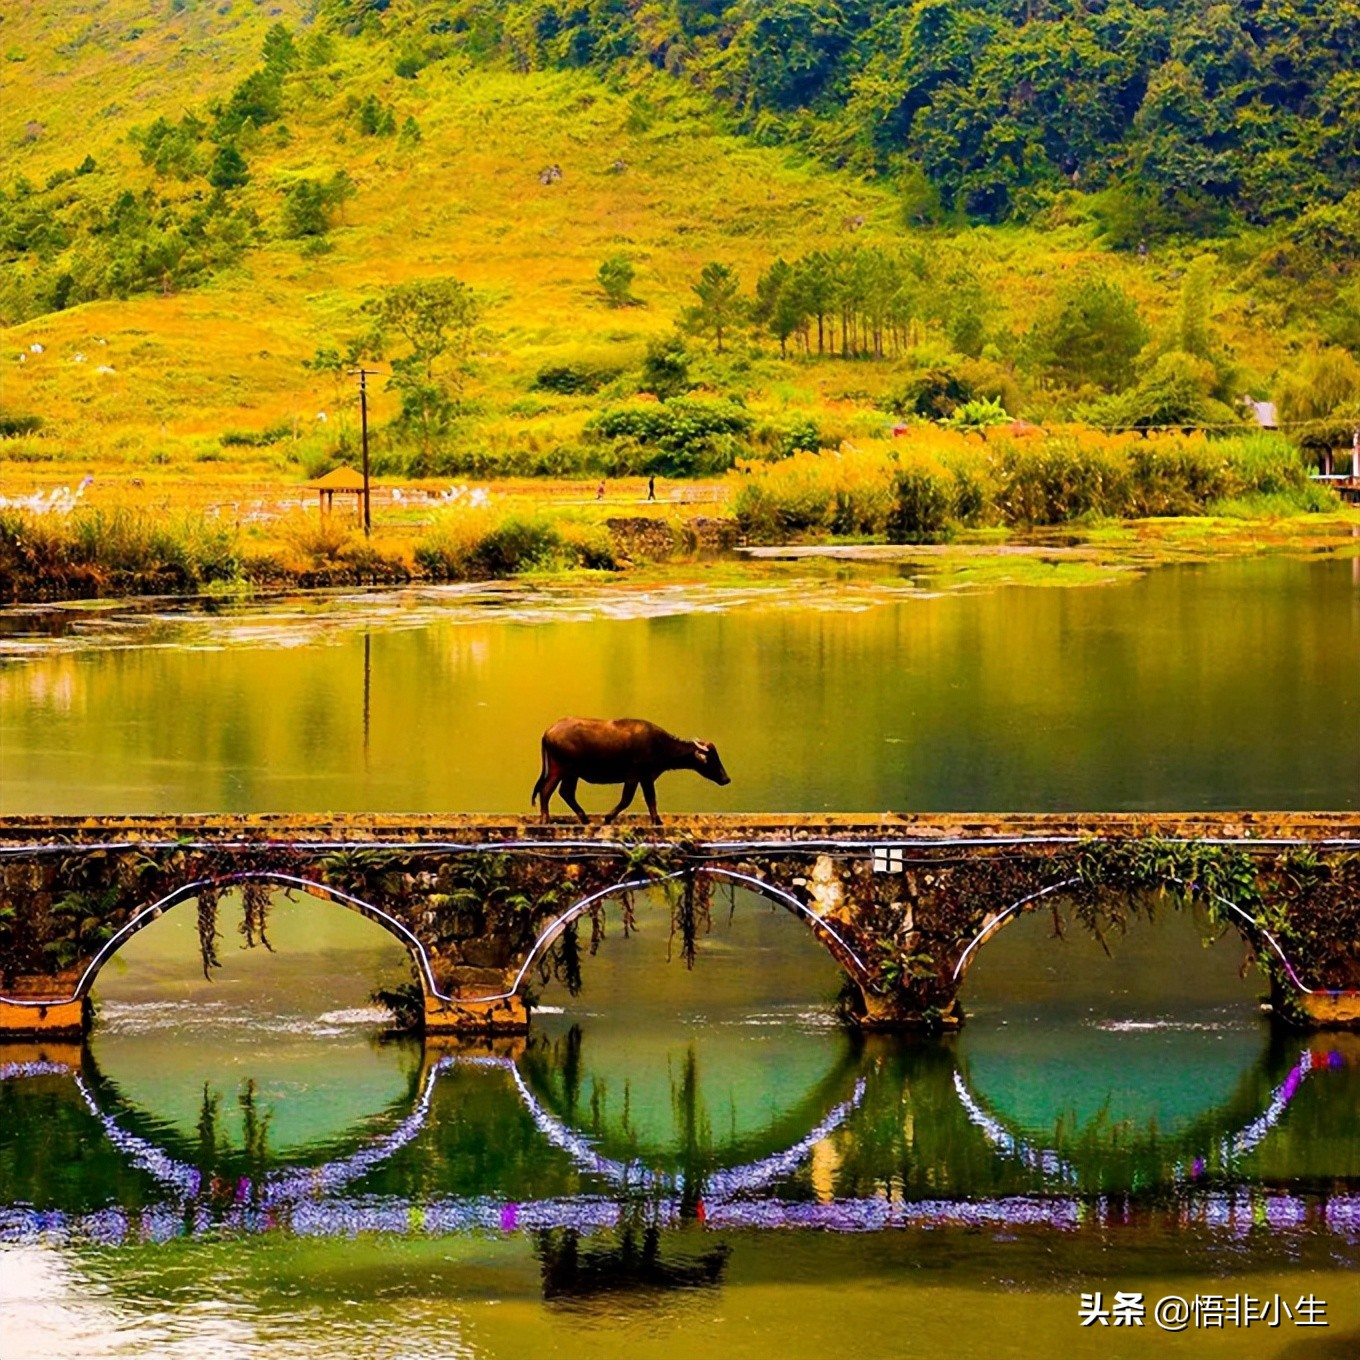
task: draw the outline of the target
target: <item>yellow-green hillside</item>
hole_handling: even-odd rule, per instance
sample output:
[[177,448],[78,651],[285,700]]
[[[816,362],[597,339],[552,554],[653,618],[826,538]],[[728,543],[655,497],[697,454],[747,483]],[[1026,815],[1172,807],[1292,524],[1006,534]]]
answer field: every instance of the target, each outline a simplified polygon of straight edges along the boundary
[[[1,368],[5,409],[42,417],[43,433],[7,442],[11,461],[189,465],[207,459],[299,476],[299,446],[321,451],[344,422],[347,388],[302,366],[319,347],[340,344],[364,330],[363,304],[394,282],[452,274],[474,287],[486,303],[469,390],[474,410],[445,439],[497,451],[575,443],[599,399],[530,391],[540,367],[582,359],[635,367],[649,338],[672,331],[701,267],[714,259],[736,267],[746,292],[773,259],[851,243],[927,250],[936,289],[968,275],[981,287],[993,366],[1006,370],[1016,341],[1069,278],[1096,267],[1133,296],[1153,334],[1175,313],[1191,249],[1164,250],[1147,259],[1103,252],[1090,225],[1054,214],[1045,228],[983,228],[935,234],[905,228],[899,199],[887,188],[727,133],[718,107],[665,75],[640,76],[629,88],[610,88],[590,74],[514,74],[447,57],[402,80],[385,45],[365,36],[310,42],[306,3],[159,4],[59,2],[8,8],[0,25],[5,91],[1,141],[8,174],[40,186],[90,156],[95,168],[51,191],[107,207],[124,189],[174,203],[205,196],[204,179],[157,176],[138,154],[133,129],[223,100],[258,60],[265,33],[279,21],[291,26],[306,57],[284,80],[285,108],[279,123],[241,134],[251,180],[238,194],[259,219],[259,240],[201,285],[85,303],[31,318],[6,330]],[[780,362],[775,341],[742,339],[712,382],[760,416],[812,412],[826,441],[882,429],[886,396],[901,386],[907,361]],[[1270,302],[1237,282],[1232,264],[1215,260],[1212,324],[1233,352],[1240,388],[1262,393],[1307,337],[1289,332]],[[324,238],[282,239],[283,193],[301,177],[327,178],[343,168],[358,187]],[[601,260],[616,253],[632,259],[637,306],[610,308],[595,278]],[[361,136],[354,107],[371,93],[421,136]],[[222,433],[287,427],[290,438],[265,449],[220,444]],[[922,354],[949,350],[926,317],[912,331]],[[396,409],[380,388],[374,402],[379,424]],[[1025,400],[1041,416],[1046,395],[1036,383]],[[32,256],[11,262],[15,278],[36,267]],[[561,167],[560,181],[540,183],[546,166]]]

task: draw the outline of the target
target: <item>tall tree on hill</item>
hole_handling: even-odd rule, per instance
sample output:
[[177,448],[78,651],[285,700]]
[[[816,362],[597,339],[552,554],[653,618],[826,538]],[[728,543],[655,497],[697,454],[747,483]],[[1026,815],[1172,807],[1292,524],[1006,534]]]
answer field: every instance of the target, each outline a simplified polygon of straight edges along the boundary
[[824,251],[816,251],[799,261],[798,269],[799,277],[798,281],[809,317],[815,317],[817,326],[817,352],[820,357],[825,351],[825,323],[834,306],[834,279],[830,260]]
[[299,63],[299,54],[292,35],[284,24],[276,22],[266,33],[261,54],[264,68],[275,75],[280,76],[296,68]]
[[454,278],[437,278],[394,285],[369,307],[384,338],[396,335],[410,348],[407,354],[391,359],[392,383],[402,398],[402,420],[420,431],[423,453],[429,455],[433,437],[461,413],[463,393],[470,368],[471,347],[481,313],[481,302],[469,286]]
[[208,173],[209,183],[215,188],[221,190],[238,188],[246,184],[250,178],[246,161],[236,146],[230,142],[225,142],[219,145]]
[[1134,362],[1149,336],[1133,301],[1117,283],[1099,278],[1080,279],[1060,294],[1049,314],[1036,322],[1029,335],[1029,348],[1037,367],[1071,388],[1091,383],[1109,392],[1128,385],[1134,375]]
[[686,310],[683,319],[685,326],[693,333],[713,337],[718,354],[724,351],[724,336],[739,322],[744,310],[739,294],[739,281],[736,271],[729,266],[714,261],[703,267],[698,281],[691,287],[699,300],[698,304]]
[[753,320],[765,326],[779,341],[781,357],[787,357],[787,342],[806,322],[806,310],[802,299],[795,268],[779,257],[757,281],[755,302],[752,314]]
[[635,276],[634,266],[625,255],[616,254],[603,261],[598,270],[597,277],[611,307],[620,308],[629,306],[633,301],[630,290]]

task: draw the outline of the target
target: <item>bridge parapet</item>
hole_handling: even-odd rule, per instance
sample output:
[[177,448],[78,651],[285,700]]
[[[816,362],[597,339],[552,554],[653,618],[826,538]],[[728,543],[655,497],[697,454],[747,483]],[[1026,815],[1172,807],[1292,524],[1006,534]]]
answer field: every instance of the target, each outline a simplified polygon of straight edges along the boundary
[[208,816],[0,819],[0,1032],[79,1032],[86,998],[101,967],[125,940],[180,902],[197,901],[205,974],[216,965],[217,905],[224,890],[241,890],[247,944],[265,930],[271,892],[301,890],[328,898],[372,918],[404,942],[419,972],[427,1030],[518,1032],[526,1028],[534,971],[551,972],[579,987],[582,917],[598,941],[608,904],[622,897],[623,926],[630,926],[628,895],[659,884],[667,890],[683,955],[692,963],[715,888],[750,888],[780,902],[803,921],[845,970],[850,1010],[864,1027],[945,1027],[959,1023],[958,988],[979,947],[1015,915],[1063,901],[1092,930],[1118,926],[1149,892],[1191,899],[1242,934],[1269,978],[1276,1010],[1294,1022],[1360,1025],[1360,814],[902,814],[675,818],[659,830],[632,820],[609,827],[458,816]]

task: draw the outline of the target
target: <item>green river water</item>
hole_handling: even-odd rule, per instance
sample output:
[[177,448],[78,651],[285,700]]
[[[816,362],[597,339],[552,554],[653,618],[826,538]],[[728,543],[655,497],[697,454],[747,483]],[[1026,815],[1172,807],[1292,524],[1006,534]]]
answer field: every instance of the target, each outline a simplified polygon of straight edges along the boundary
[[[404,953],[375,926],[327,903],[277,901],[268,951],[231,948],[232,900],[223,900],[225,969],[203,981],[191,915],[174,911],[127,944],[99,978],[99,1021],[87,1047],[0,1048],[0,1357],[646,1357],[650,1356],[1354,1356],[1360,1342],[1360,1042],[1271,1029],[1235,934],[1217,940],[1169,901],[1112,943],[1113,959],[1076,931],[1057,941],[1047,912],[1020,919],[984,949],[962,995],[970,1022],[947,1041],[851,1036],[831,1019],[837,971],[794,918],[740,893],[703,940],[694,972],[669,961],[665,907],[640,899],[635,937],[611,925],[578,998],[546,986],[530,1040],[477,1049],[383,1040],[368,992],[405,974]],[[481,590],[285,601],[194,615],[166,609],[9,614],[0,623],[0,805],[5,813],[194,810],[516,810],[527,804],[540,730],[561,712],[636,713],[717,741],[735,781],[725,790],[674,774],[659,785],[666,809],[1353,808],[1360,805],[1360,595],[1348,562],[1275,561],[1168,570],[1106,587],[944,595],[884,573],[767,591]],[[1142,1294],[1143,1326],[1081,1325],[1082,1295]],[[1192,1310],[1183,1331],[1159,1327],[1154,1307],[1174,1295]]]

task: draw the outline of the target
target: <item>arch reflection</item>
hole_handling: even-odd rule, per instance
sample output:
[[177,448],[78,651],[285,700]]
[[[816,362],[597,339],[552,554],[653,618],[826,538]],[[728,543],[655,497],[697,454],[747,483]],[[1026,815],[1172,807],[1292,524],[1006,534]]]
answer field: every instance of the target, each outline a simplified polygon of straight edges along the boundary
[[[1173,1135],[1093,1137],[1046,1144],[969,1083],[967,1069],[944,1046],[881,1041],[855,1045],[830,1079],[809,1092],[798,1136],[754,1159],[659,1165],[620,1156],[555,1111],[527,1075],[523,1051],[425,1053],[408,1102],[354,1128],[345,1150],[310,1164],[271,1156],[266,1139],[259,1162],[206,1167],[174,1141],[157,1142],[155,1112],[131,1109],[84,1053],[74,1062],[46,1055],[5,1055],[0,1073],[0,1241],[85,1240],[120,1242],[224,1231],[283,1231],[297,1235],[618,1232],[617,1269],[660,1281],[669,1270],[650,1234],[696,1220],[710,1230],[783,1226],[858,1231],[937,1225],[1035,1225],[1067,1231],[1155,1212],[1223,1231],[1325,1231],[1360,1243],[1360,1155],[1354,1147],[1353,1113],[1360,1095],[1360,1045],[1338,1035],[1300,1050],[1268,1046],[1221,1104],[1207,1105]],[[580,1244],[561,1236],[542,1240],[563,1277],[590,1288],[615,1257],[595,1251],[583,1276]],[[22,1165],[12,1149],[34,1144],[39,1122],[54,1129],[54,1157]]]
[[[1242,1175],[1251,1157],[1283,1122],[1309,1079],[1330,1079],[1359,1089],[1360,1049],[1332,1038],[1296,1050],[1275,1044],[1251,1070],[1243,1072],[1227,1100],[1202,1109],[1180,1127],[1165,1132],[1153,1120],[1140,1127],[1133,1121],[1110,1121],[1103,1110],[1086,1123],[1058,1121],[1048,1141],[1003,1113],[970,1088],[961,1068],[954,1072],[955,1091],[970,1120],[1003,1158],[1038,1174],[1045,1183],[1088,1190],[1126,1190],[1205,1181],[1228,1182]],[[1334,1127],[1330,1140],[1323,1131],[1316,1141],[1329,1146],[1326,1161],[1317,1160],[1315,1148],[1295,1146],[1290,1178],[1296,1182],[1317,1176],[1360,1174],[1360,1168],[1343,1120]],[[1261,1103],[1263,1078],[1276,1082]],[[1343,1093],[1331,1103],[1356,1108]]]

